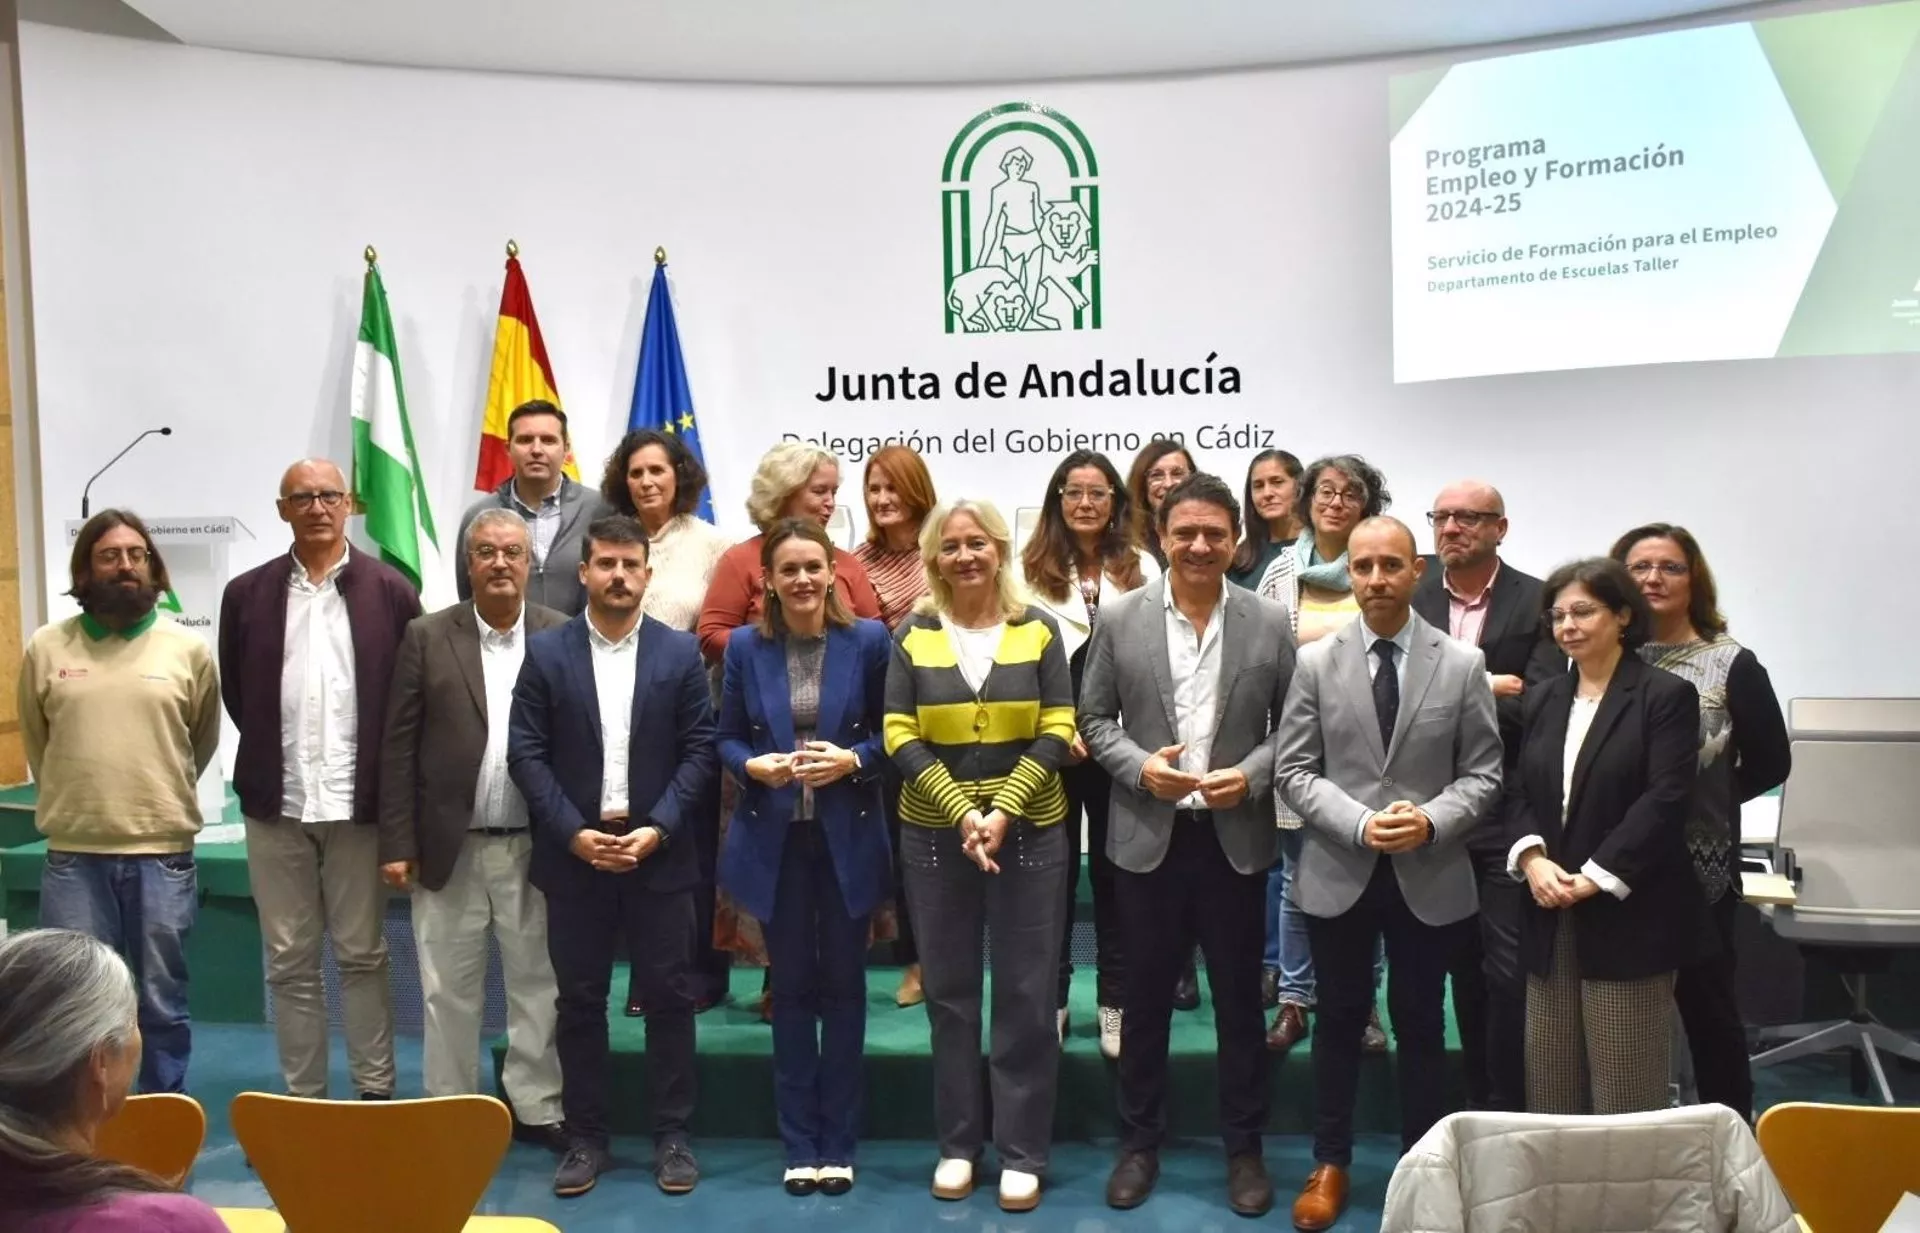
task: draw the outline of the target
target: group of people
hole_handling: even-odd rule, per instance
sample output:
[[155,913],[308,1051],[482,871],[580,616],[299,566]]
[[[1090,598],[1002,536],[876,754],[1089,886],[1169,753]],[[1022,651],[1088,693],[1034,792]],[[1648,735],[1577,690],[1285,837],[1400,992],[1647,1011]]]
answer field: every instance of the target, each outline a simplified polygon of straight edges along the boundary
[[1704,555],[1685,529],[1655,522],[1539,581],[1500,560],[1507,511],[1491,485],[1455,483],[1432,502],[1433,557],[1391,516],[1384,476],[1360,457],[1260,453],[1238,495],[1175,441],[1155,441],[1122,473],[1090,450],[1059,462],[1024,546],[989,501],[939,500],[923,459],[895,445],[865,463],[866,541],[846,552],[826,533],[843,479],[834,454],[800,442],[767,451],[746,504],[760,535],[734,545],[695,514],[707,476],[671,433],[631,432],[611,454],[597,493],[566,476],[567,420],[551,403],[527,403],[509,419],[514,476],[461,521],[459,603],[423,617],[414,587],[345,538],[353,497],[332,462],[297,462],[279,488],[292,551],[232,580],[222,605],[218,653],[153,611],[169,580],[138,517],[103,510],[77,536],[71,589],[82,614],[39,630],[24,656],[20,708],[48,846],[41,923],[88,933],[124,954],[137,982],[142,1090],[181,1089],[190,1052],[184,939],[194,920],[195,780],[217,753],[222,702],[240,735],[235,767],[285,1086],[295,1096],[328,1094],[322,935],[338,962],[352,1092],[386,1100],[396,1089],[383,911],[390,891],[409,892],[425,997],[427,1095],[474,1091],[488,932],[499,944],[510,1010],[503,1084],[520,1136],[558,1151],[555,1192],[579,1195],[608,1167],[609,997],[617,958],[630,960],[626,1010],[644,1016],[658,1186],[673,1194],[694,1188],[695,1015],[725,997],[732,950],[764,957],[786,1190],[843,1194],[855,1184],[869,946],[891,937],[906,968],[896,1000],[926,1005],[933,1051],[937,1197],[967,1196],[991,1139],[1002,1208],[1033,1209],[1048,1162],[1083,832],[1092,894],[1100,1048],[1117,1063],[1120,1143],[1106,1198],[1127,1209],[1151,1195],[1165,1137],[1171,1015],[1198,1002],[1197,947],[1214,1004],[1228,1204],[1256,1216],[1274,1202],[1261,1151],[1271,1058],[1311,1036],[1316,1168],[1292,1208],[1298,1229],[1328,1229],[1345,1207],[1360,1056],[1388,1045],[1377,1004],[1384,973],[1407,1146],[1448,1109],[1444,998],[1450,973],[1474,1107],[1613,1113],[1667,1104],[1671,1011],[1678,1005],[1702,1097],[1751,1114],[1751,1086],[1732,972],[1741,802],[1785,780],[1785,727],[1764,670],[1728,633]]

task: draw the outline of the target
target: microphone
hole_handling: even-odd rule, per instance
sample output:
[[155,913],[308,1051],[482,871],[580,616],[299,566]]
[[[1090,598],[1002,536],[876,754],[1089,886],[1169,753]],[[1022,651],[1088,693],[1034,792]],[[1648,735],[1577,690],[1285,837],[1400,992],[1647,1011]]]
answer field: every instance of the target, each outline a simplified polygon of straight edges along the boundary
[[90,513],[90,501],[89,496],[92,483],[147,437],[155,434],[172,435],[172,427],[158,427],[145,430],[90,477],[83,489],[81,508],[81,515],[84,520]]

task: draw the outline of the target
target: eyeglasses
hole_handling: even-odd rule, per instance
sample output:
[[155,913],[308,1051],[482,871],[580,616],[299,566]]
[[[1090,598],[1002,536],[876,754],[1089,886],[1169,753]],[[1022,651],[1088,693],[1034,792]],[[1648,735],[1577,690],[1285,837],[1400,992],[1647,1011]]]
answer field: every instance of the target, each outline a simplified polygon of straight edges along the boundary
[[517,562],[527,555],[527,548],[522,545],[512,545],[501,547],[489,544],[483,544],[471,549],[471,555],[482,562],[489,563],[502,556],[509,562]]
[[1600,613],[1608,611],[1603,605],[1588,603],[1580,603],[1565,609],[1551,608],[1544,612],[1544,621],[1550,627],[1556,627],[1570,620],[1583,624]]
[[139,566],[148,561],[150,554],[146,548],[137,546],[123,548],[117,547],[98,549],[93,553],[93,559],[96,564],[107,566],[117,565],[123,562],[131,566]]
[[1627,567],[1629,575],[1637,579],[1646,579],[1656,572],[1668,578],[1678,578],[1686,576],[1689,572],[1688,564],[1680,561],[1646,561],[1642,560]]
[[1473,530],[1484,523],[1496,520],[1502,515],[1493,512],[1469,510],[1434,510],[1426,515],[1429,525],[1437,529],[1450,521],[1465,530]]
[[1057,490],[1064,503],[1070,505],[1086,502],[1097,504],[1105,503],[1112,496],[1112,489],[1105,487],[1063,487]]
[[325,490],[316,492],[298,491],[290,493],[284,498],[294,509],[304,511],[309,510],[317,503],[323,508],[331,510],[339,506],[345,498],[345,493],[335,490]]
[[1191,472],[1186,468],[1163,469],[1156,468],[1148,471],[1145,478],[1149,483],[1177,483],[1189,477]]
[[1367,498],[1364,490],[1353,488],[1336,488],[1330,485],[1321,485],[1316,488],[1314,494],[1316,502],[1327,505],[1340,504],[1356,508],[1364,506]]

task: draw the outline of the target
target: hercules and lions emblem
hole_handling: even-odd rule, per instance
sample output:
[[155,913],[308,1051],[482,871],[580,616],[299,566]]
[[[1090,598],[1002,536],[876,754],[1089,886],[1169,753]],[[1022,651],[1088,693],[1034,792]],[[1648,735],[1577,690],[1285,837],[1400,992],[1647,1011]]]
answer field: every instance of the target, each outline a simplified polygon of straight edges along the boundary
[[945,330],[972,333],[1101,328],[1097,168],[1093,151],[1080,130],[1062,114],[1030,104],[1012,103],[982,113],[963,128],[948,150],[943,178],[943,223],[945,234]]

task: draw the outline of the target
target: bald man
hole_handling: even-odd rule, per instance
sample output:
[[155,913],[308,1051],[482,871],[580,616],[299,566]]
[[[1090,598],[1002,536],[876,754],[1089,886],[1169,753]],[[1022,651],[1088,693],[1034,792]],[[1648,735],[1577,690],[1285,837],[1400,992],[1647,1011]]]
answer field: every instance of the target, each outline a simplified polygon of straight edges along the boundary
[[[1495,699],[1506,771],[1513,770],[1519,754],[1524,691],[1563,674],[1567,661],[1537,616],[1542,608],[1541,581],[1504,562],[1498,553],[1509,528],[1504,501],[1497,489],[1481,480],[1464,480],[1447,486],[1436,496],[1426,518],[1433,530],[1437,566],[1431,562],[1414,593],[1413,609],[1430,624],[1482,652]],[[1524,1066],[1525,982],[1519,959],[1519,930],[1526,888],[1505,875],[1506,843],[1495,820],[1489,818],[1468,843],[1481,898],[1477,926],[1465,930],[1451,968],[1453,999],[1461,1036],[1469,1108],[1522,1111],[1525,1105]]]
[[330,936],[339,972],[352,1091],[363,1099],[390,1099],[394,1089],[394,1056],[387,956],[382,929],[386,895],[379,871],[377,778],[389,687],[405,627],[421,610],[418,594],[406,578],[371,555],[351,552],[344,531],[353,505],[342,470],[329,460],[295,462],[281,480],[276,509],[294,536],[290,552],[232,579],[223,595],[218,641],[223,701],[240,735],[233,780],[245,820],[250,880],[264,943],[281,1067],[289,1095],[320,1098],[328,1095],[327,1015],[321,965],[323,935]]
[[1386,516],[1360,522],[1348,544],[1348,572],[1362,614],[1351,623],[1301,649],[1278,729],[1274,768],[1277,791],[1305,823],[1300,863],[1288,893],[1306,917],[1318,989],[1312,1053],[1315,1081],[1314,1171],[1292,1209],[1295,1227],[1308,1232],[1332,1228],[1346,1206],[1362,1038],[1372,1000],[1375,944],[1383,938],[1389,963],[1388,1006],[1395,1043],[1403,1152],[1445,1114],[1444,994],[1447,966],[1478,903],[1465,841],[1501,795],[1503,752],[1481,652],[1447,636],[1411,610],[1412,596],[1425,567],[1408,527]]

